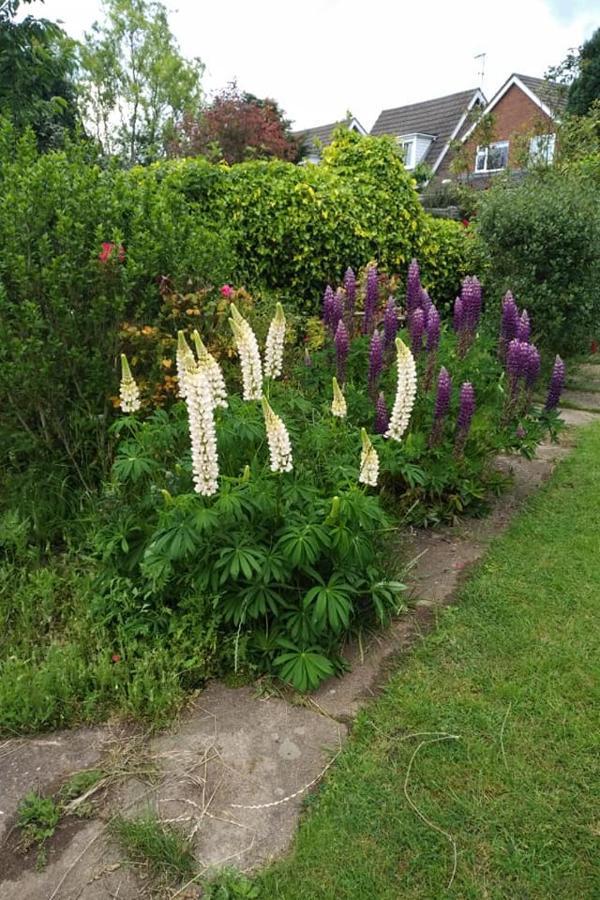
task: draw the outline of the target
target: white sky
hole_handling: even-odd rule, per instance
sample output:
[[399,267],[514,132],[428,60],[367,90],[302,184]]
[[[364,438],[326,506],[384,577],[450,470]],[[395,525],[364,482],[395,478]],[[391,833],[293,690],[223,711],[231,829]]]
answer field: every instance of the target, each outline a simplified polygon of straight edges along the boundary
[[[163,0],[171,11],[171,25],[185,56],[199,56],[207,66],[203,85],[208,94],[236,78],[241,89],[277,100],[298,129],[337,121],[350,109],[369,131],[381,109],[417,102],[479,85],[480,62],[473,57],[482,52],[487,53],[483,89],[489,99],[511,72],[542,76],[548,67],[561,61],[568,49],[580,45],[600,24],[600,0],[509,0],[487,4],[478,0],[366,0],[219,0]],[[48,0],[26,9],[37,15],[61,20],[66,31],[78,39],[101,14],[100,0]]]

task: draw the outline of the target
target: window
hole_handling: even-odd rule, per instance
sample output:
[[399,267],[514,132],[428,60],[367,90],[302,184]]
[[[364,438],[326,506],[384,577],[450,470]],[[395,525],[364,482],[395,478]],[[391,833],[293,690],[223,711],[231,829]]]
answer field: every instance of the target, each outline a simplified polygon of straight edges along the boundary
[[488,146],[477,148],[475,166],[475,172],[489,172],[498,171],[506,168],[508,164],[509,144],[508,140],[492,143]]
[[556,135],[553,134],[533,136],[530,142],[530,163],[540,165],[551,165],[554,156]]
[[405,167],[408,169],[414,168],[415,162],[415,153],[416,139],[411,139],[407,140],[399,139],[399,146],[403,153]]

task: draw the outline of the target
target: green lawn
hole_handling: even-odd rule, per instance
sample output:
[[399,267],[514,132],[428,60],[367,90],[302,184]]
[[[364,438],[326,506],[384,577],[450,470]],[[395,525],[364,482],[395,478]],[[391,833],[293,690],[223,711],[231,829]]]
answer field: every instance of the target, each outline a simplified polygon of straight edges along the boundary
[[[403,898],[501,898],[586,900],[600,897],[600,493],[600,426],[582,432],[576,450],[503,537],[499,538],[464,588],[458,605],[440,614],[439,627],[402,661],[380,700],[361,713],[353,735],[318,796],[310,801],[292,855],[257,878],[261,898],[399,900]],[[450,841],[419,818],[403,793],[407,769],[420,743],[433,738],[416,734],[443,732],[461,737],[422,745],[413,761],[407,792],[422,814],[456,841],[457,869],[452,888],[453,851]]]

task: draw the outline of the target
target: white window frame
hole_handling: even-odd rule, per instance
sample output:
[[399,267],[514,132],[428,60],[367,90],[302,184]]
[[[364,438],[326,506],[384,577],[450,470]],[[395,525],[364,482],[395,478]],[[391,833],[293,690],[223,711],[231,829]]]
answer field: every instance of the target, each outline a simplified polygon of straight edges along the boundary
[[[474,170],[476,174],[484,174],[494,172],[504,171],[508,166],[509,140],[492,142],[486,146],[478,146],[476,151],[475,166]],[[488,168],[489,149],[506,148],[506,157],[507,165],[499,168]],[[483,167],[480,168],[478,164],[481,158],[483,161]]]
[[412,137],[406,138],[398,138],[398,145],[404,152],[404,164],[406,169],[413,169],[415,166],[416,142],[417,142],[416,136]]
[[551,165],[553,161],[554,157],[556,141],[556,134],[551,133],[533,136],[530,141],[529,154],[529,160],[531,164],[546,165]]

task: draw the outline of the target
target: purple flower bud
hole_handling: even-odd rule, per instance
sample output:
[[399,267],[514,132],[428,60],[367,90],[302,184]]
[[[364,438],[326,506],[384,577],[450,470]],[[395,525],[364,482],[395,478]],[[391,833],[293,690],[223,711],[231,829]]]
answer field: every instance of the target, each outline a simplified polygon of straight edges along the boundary
[[331,314],[334,297],[334,293],[332,288],[328,283],[323,296],[323,321],[325,325],[330,325],[331,321]]
[[554,364],[549,386],[545,409],[549,411],[556,408],[560,399],[565,379],[565,365],[561,358],[557,354]]
[[347,329],[342,318],[338,323],[334,339],[336,350],[337,374],[338,382],[342,385],[345,381],[346,365],[349,349],[349,338]]
[[451,378],[445,367],[441,367],[438,378],[437,389],[434,412],[434,419],[437,421],[443,418],[447,415],[449,409],[452,383]]
[[469,430],[476,406],[474,388],[470,382],[466,382],[461,385],[459,400],[459,408],[457,420],[457,425],[459,432],[466,434]]
[[373,333],[370,346],[369,367],[369,373],[368,377],[369,383],[369,387],[372,389],[376,383],[383,368],[383,360],[384,344],[383,339],[378,330]]
[[409,330],[411,338],[411,347],[413,355],[416,356],[422,349],[425,326],[425,317],[422,308],[417,308],[410,314],[409,321]]
[[516,335],[519,340],[526,343],[529,341],[530,335],[530,322],[528,314],[526,310],[524,310],[518,322]]
[[528,349],[525,367],[525,380],[528,388],[532,388],[539,377],[541,362],[540,354],[534,344],[527,344]]
[[436,351],[438,348],[440,340],[440,316],[436,307],[432,304],[427,318],[426,333],[427,337],[426,348],[429,353]]
[[387,302],[384,315],[384,342],[386,349],[394,343],[398,329],[398,315],[394,298],[390,296]]
[[470,332],[475,332],[480,319],[482,304],[482,291],[480,282],[477,278],[468,276],[462,282],[461,296],[463,307],[463,327]]
[[502,311],[501,336],[507,344],[517,336],[519,321],[519,317],[517,305],[511,292],[508,290],[502,302]]
[[356,279],[355,274],[352,268],[348,267],[344,276],[344,288],[346,293],[347,303],[347,307],[350,315],[352,315],[354,311],[356,296]]
[[377,267],[374,265],[370,265],[367,270],[365,300],[363,326],[363,331],[365,334],[370,333],[378,301],[378,284]]
[[420,280],[420,269],[417,260],[413,259],[409,265],[407,277],[406,303],[407,315],[419,306],[421,285]]
[[385,399],[384,393],[380,391],[375,406],[375,420],[374,431],[378,434],[384,434],[387,432],[389,424],[389,415]]
[[339,322],[341,321],[344,315],[344,295],[342,290],[338,288],[331,302],[330,313],[330,325],[332,333],[335,336]]
[[455,300],[453,314],[453,326],[454,330],[458,333],[463,330],[464,321],[464,317],[463,302],[459,296]]

